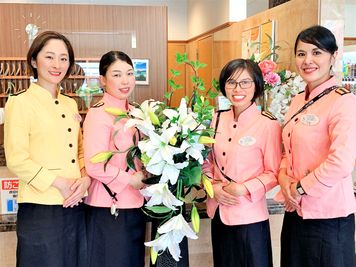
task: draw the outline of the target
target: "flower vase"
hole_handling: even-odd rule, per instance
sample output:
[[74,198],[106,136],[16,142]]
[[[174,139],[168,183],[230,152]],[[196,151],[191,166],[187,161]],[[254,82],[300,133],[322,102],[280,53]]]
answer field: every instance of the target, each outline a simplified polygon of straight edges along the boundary
[[158,256],[156,263],[156,267],[176,267],[178,266],[178,262],[172,257],[168,250],[165,250],[162,254]]
[[156,265],[154,266],[159,267],[189,267],[189,262],[188,245],[188,241],[186,237],[185,237],[180,244],[181,253],[181,257],[179,261],[177,262],[171,255],[167,249],[161,254],[157,257]]

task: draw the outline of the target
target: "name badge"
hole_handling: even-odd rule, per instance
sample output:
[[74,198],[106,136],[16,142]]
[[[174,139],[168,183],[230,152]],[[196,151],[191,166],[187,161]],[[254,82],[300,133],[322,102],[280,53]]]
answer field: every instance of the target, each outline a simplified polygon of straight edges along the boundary
[[303,115],[301,119],[302,123],[306,125],[311,126],[315,125],[319,123],[319,117],[314,114],[307,114]]
[[245,146],[251,146],[256,143],[256,139],[254,137],[250,136],[245,136],[241,138],[240,138],[238,142],[240,145]]

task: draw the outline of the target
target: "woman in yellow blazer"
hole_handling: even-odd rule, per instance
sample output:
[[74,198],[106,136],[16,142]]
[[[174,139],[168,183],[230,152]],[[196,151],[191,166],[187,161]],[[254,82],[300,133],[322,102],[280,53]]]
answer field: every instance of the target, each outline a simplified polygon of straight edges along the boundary
[[86,248],[85,219],[83,207],[80,203],[90,183],[84,168],[80,117],[75,100],[60,93],[60,83],[69,75],[74,62],[74,55],[72,47],[67,38],[56,32],[48,31],[42,33],[35,38],[27,54],[27,62],[37,82],[31,84],[29,88],[9,97],[8,101],[5,107],[5,150],[8,169],[20,178],[18,197],[19,208],[17,218],[17,266],[49,266],[53,267],[78,266],[86,266]]

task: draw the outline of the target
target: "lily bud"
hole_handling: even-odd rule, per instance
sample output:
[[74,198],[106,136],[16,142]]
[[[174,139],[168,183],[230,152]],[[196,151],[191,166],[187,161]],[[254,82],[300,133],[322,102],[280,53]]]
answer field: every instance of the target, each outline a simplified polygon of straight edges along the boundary
[[127,115],[127,112],[124,112],[122,109],[118,108],[105,108],[105,111],[111,114],[116,116],[123,115]]
[[173,146],[176,144],[177,140],[178,139],[174,136],[169,140],[169,144]]
[[153,247],[150,248],[150,252],[151,260],[152,264],[155,264],[158,256],[158,254],[153,248]]
[[200,136],[199,141],[198,139],[198,143],[203,144],[210,144],[215,143],[215,139],[211,137],[207,136]]
[[200,225],[200,216],[197,209],[195,205],[193,205],[193,207],[191,211],[191,220],[193,228],[196,233],[199,233]]
[[147,166],[149,162],[151,159],[146,153],[143,153],[141,156],[141,162],[145,165],[143,166]]
[[202,177],[202,182],[205,189],[205,190],[210,198],[213,198],[214,196],[214,192],[212,184],[210,180],[207,176],[203,174]]
[[160,122],[157,116],[154,112],[150,111],[148,111],[148,114],[151,121],[153,125],[160,125]]
[[103,162],[109,159],[113,154],[111,151],[106,151],[108,152],[101,152],[97,154],[91,158],[90,157],[90,162],[93,163],[98,163]]

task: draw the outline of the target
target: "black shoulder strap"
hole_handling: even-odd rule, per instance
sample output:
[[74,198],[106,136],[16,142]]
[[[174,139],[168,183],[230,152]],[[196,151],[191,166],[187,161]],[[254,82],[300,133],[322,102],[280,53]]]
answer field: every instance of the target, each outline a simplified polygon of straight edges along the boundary
[[[223,172],[220,167],[216,159],[215,155],[214,146],[214,142],[212,145],[212,153],[215,164],[224,178],[228,180],[229,182],[234,181],[231,178],[224,173]],[[221,112],[218,111],[218,112],[216,120],[215,126],[214,139],[215,137],[217,132],[220,119]]]
[[108,186],[104,183],[102,183],[105,189],[113,200],[117,201],[116,195],[118,194],[116,192],[112,192]]
[[316,102],[324,96],[328,94],[332,91],[337,88],[337,86],[333,86],[325,90],[316,96],[312,99],[310,100],[302,107],[286,122],[285,123],[283,127],[284,127],[294,118],[299,114],[309,107],[310,106]]

